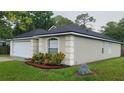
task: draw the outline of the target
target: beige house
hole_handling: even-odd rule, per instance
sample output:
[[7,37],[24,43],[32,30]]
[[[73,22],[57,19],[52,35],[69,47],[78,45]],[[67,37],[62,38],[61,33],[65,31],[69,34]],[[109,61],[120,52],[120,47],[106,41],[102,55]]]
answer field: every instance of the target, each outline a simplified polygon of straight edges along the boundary
[[36,29],[38,30],[28,32],[15,37],[15,38],[12,39],[10,45],[11,46],[10,51],[10,55],[13,56],[21,57],[26,58],[31,58],[34,53],[42,52],[43,53],[50,52],[48,53],[59,52],[64,52],[66,56],[62,64],[73,65],[91,62],[98,60],[106,59],[108,58],[119,57],[121,54],[121,43],[111,38],[101,34],[85,29],[82,28],[76,25],[65,25],[67,26],[55,27],[54,27],[46,31],[42,29]]

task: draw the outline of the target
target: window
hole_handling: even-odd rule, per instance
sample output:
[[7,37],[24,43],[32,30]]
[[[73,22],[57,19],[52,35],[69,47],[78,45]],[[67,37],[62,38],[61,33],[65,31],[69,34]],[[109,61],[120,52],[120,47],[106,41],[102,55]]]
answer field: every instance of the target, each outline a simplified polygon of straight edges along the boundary
[[102,54],[104,54],[104,48],[102,48]]
[[103,40],[102,47],[102,52],[101,50],[102,54],[104,54],[105,44],[105,42]]
[[48,40],[48,52],[51,53],[57,53],[58,51],[58,39],[54,38],[52,38]]

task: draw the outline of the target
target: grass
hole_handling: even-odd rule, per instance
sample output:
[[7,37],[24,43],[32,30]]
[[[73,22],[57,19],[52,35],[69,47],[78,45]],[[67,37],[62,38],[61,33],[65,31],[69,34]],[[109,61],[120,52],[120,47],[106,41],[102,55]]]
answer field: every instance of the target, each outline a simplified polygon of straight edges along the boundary
[[75,73],[79,70],[80,66],[76,66],[60,69],[48,69],[50,70],[44,69],[39,69],[25,64],[25,63],[17,61],[12,62],[0,62],[0,80],[18,81],[22,80],[24,81],[29,80],[27,81],[41,80],[48,81],[53,80],[58,81],[56,80],[61,81],[59,80],[64,81],[68,80],[70,81],[74,80],[78,81],[82,80],[87,81],[105,81],[116,80],[121,81],[119,80],[124,80],[124,57],[122,57],[118,58],[110,59],[102,61],[96,61],[98,62],[88,64],[91,70],[95,72],[96,73],[92,75],[80,76],[75,75]]

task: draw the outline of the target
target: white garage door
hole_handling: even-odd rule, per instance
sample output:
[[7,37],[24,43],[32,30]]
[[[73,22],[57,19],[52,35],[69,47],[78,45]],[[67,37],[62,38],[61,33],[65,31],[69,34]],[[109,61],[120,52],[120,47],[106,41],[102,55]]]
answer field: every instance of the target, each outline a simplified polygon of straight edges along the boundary
[[13,56],[24,57],[24,58],[28,58],[32,56],[32,51],[31,42],[29,41],[26,42],[22,41],[17,41],[19,42],[14,42],[13,45]]

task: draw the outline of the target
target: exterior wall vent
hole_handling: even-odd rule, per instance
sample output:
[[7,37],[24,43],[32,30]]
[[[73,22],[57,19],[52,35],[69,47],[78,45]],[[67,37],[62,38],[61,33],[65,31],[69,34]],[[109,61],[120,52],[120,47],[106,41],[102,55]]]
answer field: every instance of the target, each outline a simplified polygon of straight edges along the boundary
[[57,27],[53,25],[53,26],[48,29],[48,31],[52,30],[57,28]]

